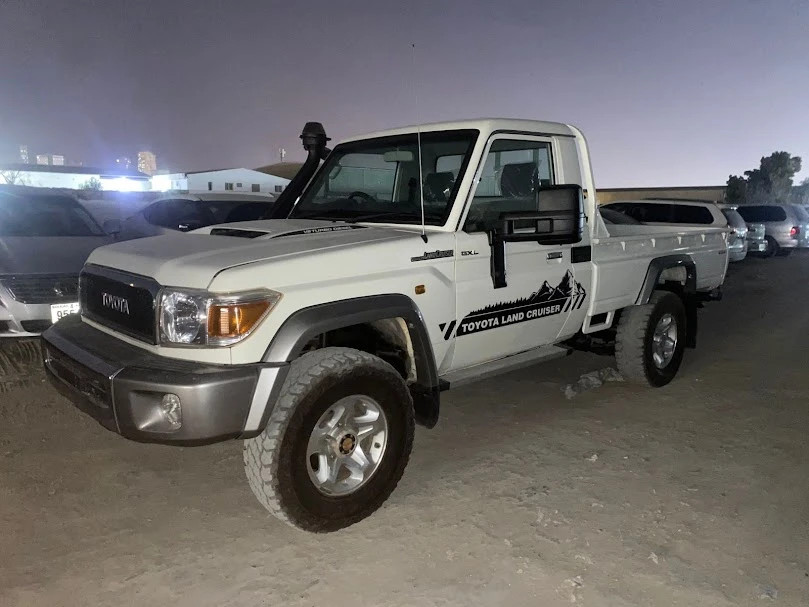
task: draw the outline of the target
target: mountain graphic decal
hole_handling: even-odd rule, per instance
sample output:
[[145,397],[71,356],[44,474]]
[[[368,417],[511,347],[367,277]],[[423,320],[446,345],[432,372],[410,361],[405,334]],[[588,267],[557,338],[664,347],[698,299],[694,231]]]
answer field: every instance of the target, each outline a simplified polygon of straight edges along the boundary
[[539,319],[581,308],[586,298],[586,292],[582,285],[576,281],[571,271],[568,271],[559,284],[554,287],[546,281],[530,296],[513,301],[493,304],[471,312],[458,323],[457,337],[522,322]]

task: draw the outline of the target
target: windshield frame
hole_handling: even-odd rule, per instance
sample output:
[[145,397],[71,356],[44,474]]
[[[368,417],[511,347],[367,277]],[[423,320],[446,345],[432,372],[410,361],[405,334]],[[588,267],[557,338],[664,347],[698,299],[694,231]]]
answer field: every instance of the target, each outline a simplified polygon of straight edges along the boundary
[[[404,145],[413,145],[420,136],[422,151],[427,143],[468,140],[468,146],[462,160],[451,191],[447,199],[441,216],[433,219],[425,214],[425,225],[433,227],[445,227],[457,201],[459,191],[475,151],[480,135],[480,129],[449,129],[451,130],[411,131],[390,135],[353,140],[339,144],[334,148],[309,182],[287,217],[291,219],[317,219],[316,209],[303,209],[304,213],[310,211],[316,216],[298,215],[301,203],[314,198],[314,193],[318,192],[333,169],[337,159],[351,153],[361,153],[371,147],[378,147]],[[351,217],[352,210],[348,210],[345,217],[329,216],[329,210],[334,211],[338,209],[325,209],[322,218],[329,221],[341,221],[366,223],[383,223],[413,225],[421,225],[421,214],[414,214],[413,220],[405,220],[401,211],[381,212],[375,213],[367,209],[360,209],[356,214],[358,220]],[[422,163],[422,196],[424,187],[423,180],[428,173]],[[397,219],[386,221],[388,215]],[[436,161],[444,156],[437,156]]]

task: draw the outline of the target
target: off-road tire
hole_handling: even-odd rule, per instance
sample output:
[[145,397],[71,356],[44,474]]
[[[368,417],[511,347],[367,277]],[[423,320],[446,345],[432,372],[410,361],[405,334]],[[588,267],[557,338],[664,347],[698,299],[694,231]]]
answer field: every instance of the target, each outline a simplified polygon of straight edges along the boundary
[[[654,291],[648,304],[630,307],[623,310],[617,327],[615,349],[617,368],[626,380],[651,387],[660,387],[669,383],[675,376],[682,361],[686,339],[686,315],[684,306],[680,297],[674,293],[665,291]],[[660,369],[654,364],[652,347],[654,330],[662,316],[667,313],[672,314],[677,325],[678,339],[673,357],[665,367]]]
[[[412,399],[403,379],[393,367],[376,356],[350,348],[332,347],[308,353],[293,362],[281,392],[263,432],[256,438],[245,440],[243,452],[245,470],[250,487],[259,501],[270,513],[292,526],[309,532],[332,532],[351,525],[365,518],[379,508],[396,487],[408,462],[414,437],[414,416]],[[306,446],[311,432],[321,415],[337,400],[351,394],[365,394],[374,399],[383,410],[388,422],[387,447],[378,468],[368,482],[349,495],[338,497],[321,494],[309,478],[306,460]]]

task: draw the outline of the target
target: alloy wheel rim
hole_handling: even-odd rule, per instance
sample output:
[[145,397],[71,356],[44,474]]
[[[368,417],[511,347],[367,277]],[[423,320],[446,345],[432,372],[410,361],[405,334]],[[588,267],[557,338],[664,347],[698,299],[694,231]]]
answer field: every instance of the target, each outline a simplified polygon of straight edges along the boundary
[[662,369],[669,365],[677,348],[678,336],[677,324],[672,314],[666,312],[659,320],[655,328],[653,335],[652,352],[653,362],[658,369]]
[[379,468],[386,450],[388,435],[388,425],[385,413],[377,401],[366,395],[352,395],[339,400],[326,410],[314,426],[307,445],[306,464],[310,479],[320,493],[330,496],[341,497],[355,492],[365,485]]

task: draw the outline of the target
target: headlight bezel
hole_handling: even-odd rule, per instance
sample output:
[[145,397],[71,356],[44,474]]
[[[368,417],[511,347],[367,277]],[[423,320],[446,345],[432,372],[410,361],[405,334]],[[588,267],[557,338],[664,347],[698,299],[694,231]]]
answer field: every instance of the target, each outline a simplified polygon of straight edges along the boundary
[[[167,347],[184,348],[227,347],[239,343],[251,335],[262,323],[282,298],[282,293],[268,289],[256,289],[247,291],[226,293],[212,293],[206,290],[175,287],[164,287],[160,291],[156,308],[156,329],[158,345]],[[210,336],[209,315],[214,307],[237,307],[247,304],[255,304],[264,302],[267,306],[260,315],[244,332],[228,337]],[[198,311],[195,320],[199,326],[191,341],[178,341],[171,338],[176,336],[176,313],[168,313],[166,303],[172,299],[176,302],[178,298],[195,301]],[[169,331],[165,330],[171,324],[175,328]]]

